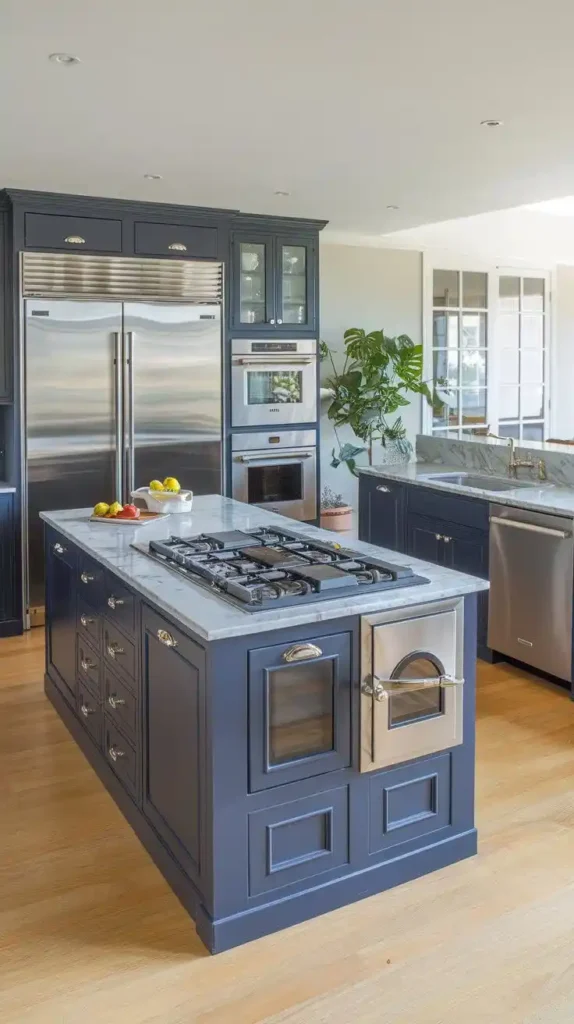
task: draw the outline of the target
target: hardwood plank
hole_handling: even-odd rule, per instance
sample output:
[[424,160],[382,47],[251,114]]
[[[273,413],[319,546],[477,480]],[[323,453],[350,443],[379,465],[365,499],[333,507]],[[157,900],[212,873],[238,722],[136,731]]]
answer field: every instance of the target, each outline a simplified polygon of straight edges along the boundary
[[571,950],[574,915],[573,854],[574,708],[566,692],[506,665],[479,665],[477,805],[480,855],[417,881],[213,958],[207,955],[188,918],[43,696],[43,634],[37,629],[24,637],[0,640],[0,746],[2,846],[0,880],[0,1022],[24,1024],[190,1024],[349,1024],[542,1024],[570,1024],[574,1018],[574,964]]

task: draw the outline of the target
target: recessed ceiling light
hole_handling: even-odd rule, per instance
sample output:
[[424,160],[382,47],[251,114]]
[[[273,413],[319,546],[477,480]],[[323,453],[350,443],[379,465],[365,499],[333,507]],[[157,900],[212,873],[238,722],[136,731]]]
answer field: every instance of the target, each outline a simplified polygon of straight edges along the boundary
[[64,53],[53,53],[49,55],[49,60],[58,64],[66,66],[72,66],[80,63],[80,58],[76,57],[76,56]]
[[162,180],[162,175],[158,174],[151,174],[148,173],[144,174],[144,179],[152,181]]
[[488,119],[480,121],[480,126],[491,128],[501,126],[503,125],[503,121],[496,119]]
[[277,196],[282,197],[286,197],[290,195],[290,191],[280,190],[275,190],[274,194]]
[[392,211],[397,211],[399,208],[399,206],[394,204],[388,204],[386,207],[387,210]]

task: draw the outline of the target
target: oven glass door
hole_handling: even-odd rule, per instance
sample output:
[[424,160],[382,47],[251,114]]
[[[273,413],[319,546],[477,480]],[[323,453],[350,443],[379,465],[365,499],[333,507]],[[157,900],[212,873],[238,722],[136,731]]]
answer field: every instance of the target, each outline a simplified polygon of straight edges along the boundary
[[363,638],[368,672],[363,676],[361,770],[372,770],[451,748],[463,742],[463,692],[462,665],[463,649],[462,626],[463,606],[459,604],[446,610],[435,613],[420,614],[409,619],[376,622],[377,617],[366,617],[369,624]]
[[314,422],[317,414],[316,391],[316,360],[314,356],[301,356],[296,361],[280,360],[270,363],[255,356],[239,356],[232,359],[232,414],[233,426],[256,426],[260,425]]
[[276,453],[247,451],[234,454],[232,465],[232,485],[233,497],[237,500],[258,506],[303,521],[313,520],[316,516],[316,448],[302,448],[292,451],[283,450]]
[[270,505],[275,505],[280,502],[302,502],[304,498],[304,463],[296,459],[292,461],[281,461],[275,464],[264,463],[247,466],[247,500],[249,504],[257,504],[264,508]]

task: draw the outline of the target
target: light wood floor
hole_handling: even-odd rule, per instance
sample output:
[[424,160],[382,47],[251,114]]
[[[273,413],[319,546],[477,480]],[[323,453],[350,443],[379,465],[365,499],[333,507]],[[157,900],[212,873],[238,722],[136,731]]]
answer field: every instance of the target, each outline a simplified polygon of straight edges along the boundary
[[565,693],[506,666],[479,666],[478,802],[479,855],[469,861],[217,957],[207,956],[187,917],[44,698],[42,690],[42,634],[38,630],[27,637],[0,641],[0,1021],[12,1024],[246,1024],[500,1024],[573,1024],[574,1008],[574,706]]

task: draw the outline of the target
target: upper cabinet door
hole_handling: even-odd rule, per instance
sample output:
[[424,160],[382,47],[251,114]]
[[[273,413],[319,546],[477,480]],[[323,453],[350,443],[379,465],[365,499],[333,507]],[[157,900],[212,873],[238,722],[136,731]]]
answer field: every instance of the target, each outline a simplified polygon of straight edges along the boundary
[[306,329],[314,329],[316,320],[315,311],[315,245],[311,240],[284,236],[276,237],[275,263],[276,273],[276,322],[279,327],[287,331]]
[[252,234],[246,235],[237,233],[234,237],[233,251],[232,296],[232,323],[234,327],[267,331],[275,325],[274,278],[273,261],[273,236]]

